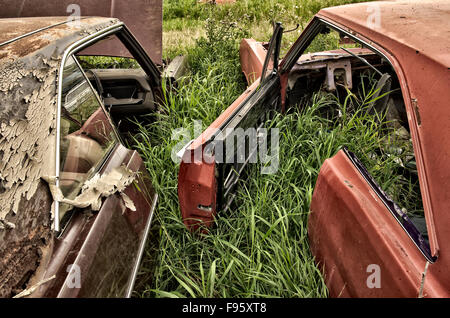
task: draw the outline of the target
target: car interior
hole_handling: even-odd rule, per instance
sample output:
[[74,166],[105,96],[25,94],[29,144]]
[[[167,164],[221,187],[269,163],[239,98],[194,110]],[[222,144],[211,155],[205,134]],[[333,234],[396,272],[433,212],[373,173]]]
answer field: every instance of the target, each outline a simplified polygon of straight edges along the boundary
[[[90,82],[96,91],[124,139],[127,140],[128,135],[137,129],[135,124],[137,119],[140,123],[151,121],[150,117],[145,115],[153,113],[156,109],[155,95],[148,76],[121,41],[116,35],[112,35],[75,54],[78,60]],[[105,56],[102,51],[110,46],[119,47],[125,57]]]
[[[399,82],[394,69],[384,57],[350,38],[346,35],[324,25],[322,29],[315,37],[289,72],[286,96],[286,107],[301,107],[306,104],[315,96],[332,96],[331,100],[336,101],[321,111],[320,115],[330,120],[331,126],[342,121],[344,117],[349,118],[354,114],[363,112],[379,119],[380,133],[384,134],[385,143],[378,148],[374,153],[370,154],[374,159],[378,158],[395,157],[397,163],[393,173],[397,174],[399,182],[389,189],[382,189],[399,204],[427,241],[428,237],[421,198],[419,181],[406,110]],[[348,104],[346,99],[351,94],[358,102]],[[351,116],[343,116],[343,111],[339,105],[349,105],[345,112]]]

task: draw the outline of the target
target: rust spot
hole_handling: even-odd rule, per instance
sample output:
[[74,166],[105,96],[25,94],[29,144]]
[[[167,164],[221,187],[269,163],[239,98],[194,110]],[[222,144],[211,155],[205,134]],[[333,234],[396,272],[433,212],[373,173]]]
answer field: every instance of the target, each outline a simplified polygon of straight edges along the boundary
[[[56,24],[63,22],[68,19],[64,17],[47,17],[46,19],[38,18],[14,18],[0,21],[0,43],[7,41],[42,28],[49,27]],[[68,27],[63,24],[62,27]]]
[[29,201],[24,198],[20,199],[20,209],[27,212],[8,216],[9,221],[18,224],[15,228],[8,231],[0,232],[0,273],[2,273],[2,278],[0,282],[0,297],[11,297],[28,287],[29,281],[33,274],[40,264],[42,259],[42,250],[50,244],[52,235],[51,228],[50,210],[52,201],[50,194],[43,181],[41,181],[36,193]]
[[414,98],[411,100],[412,104],[415,114],[418,126],[422,125],[421,124],[421,119],[418,105],[417,100],[418,99]]
[[17,41],[11,44],[10,49],[12,54],[17,56],[19,57],[23,57],[29,54],[34,52],[39,49],[49,44],[51,42],[48,40],[44,40],[40,38],[33,38],[27,41]]

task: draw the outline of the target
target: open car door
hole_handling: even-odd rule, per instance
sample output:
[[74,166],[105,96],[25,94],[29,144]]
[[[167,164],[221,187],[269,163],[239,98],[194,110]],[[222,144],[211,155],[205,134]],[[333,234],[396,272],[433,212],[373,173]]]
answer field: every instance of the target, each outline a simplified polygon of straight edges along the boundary
[[280,81],[277,75],[280,46],[283,28],[279,22],[275,25],[273,37],[270,42],[267,54],[262,71],[262,75],[197,138],[191,142],[180,152],[182,159],[180,166],[178,180],[178,193],[181,212],[184,223],[189,229],[194,230],[203,225],[210,227],[218,210],[226,210],[232,203],[234,197],[233,190],[248,163],[256,163],[259,144],[267,145],[268,135],[263,129],[263,125],[270,110],[279,109],[280,105]]
[[[57,50],[62,54],[55,66],[54,77],[45,80],[51,98],[42,100],[48,103],[55,115],[49,117],[55,133],[48,136],[54,146],[44,155],[49,164],[48,172],[39,179],[39,186],[34,197],[23,201],[24,216],[2,242],[1,252],[6,251],[1,263],[2,281],[0,295],[8,297],[131,297],[158,199],[144,162],[137,151],[127,148],[125,140],[133,127],[130,123],[141,115],[151,113],[157,105],[156,100],[160,95],[161,79],[159,70],[123,22],[114,19],[93,17],[81,20],[81,24],[92,32],[82,32],[75,26],[62,25],[69,35],[62,32],[60,41],[55,41],[51,50],[41,50],[35,55],[52,54]],[[103,49],[112,43],[114,48],[126,51],[132,58],[110,57]],[[51,38],[50,28],[37,31],[47,38]],[[85,54],[97,50],[98,55]],[[13,246],[23,246],[21,251]],[[26,19],[30,23],[37,19]]]

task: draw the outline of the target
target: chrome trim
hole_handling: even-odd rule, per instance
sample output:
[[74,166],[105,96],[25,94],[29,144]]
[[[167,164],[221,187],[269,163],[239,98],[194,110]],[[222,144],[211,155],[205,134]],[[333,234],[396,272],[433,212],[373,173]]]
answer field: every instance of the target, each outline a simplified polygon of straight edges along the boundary
[[[80,50],[88,45],[93,42],[104,36],[114,33],[122,29],[125,23],[121,22],[101,30],[86,37],[77,41],[69,46],[64,52],[62,57],[60,66],[58,74],[57,89],[58,94],[57,99],[56,126],[56,153],[55,155],[56,159],[55,166],[56,172],[55,174],[56,178],[55,185],[59,188],[60,164],[60,121],[62,102],[62,84],[64,68],[66,61],[75,50]],[[59,201],[55,201],[54,220],[54,232],[60,232],[59,207]],[[98,99],[98,95],[96,94],[96,95]]]
[[42,31],[58,26],[66,23],[70,21],[65,20],[67,21],[65,21],[55,24],[45,27],[29,32],[21,35],[17,37],[6,41],[2,43],[0,43],[0,47],[11,43],[24,38],[28,36],[30,36]]
[[134,266],[130,280],[129,286],[125,296],[126,298],[130,298],[133,291],[137,275],[140,265],[147,240],[153,217],[156,206],[158,199],[158,195],[159,194],[155,193],[151,209],[150,210],[150,215],[146,225],[144,235],[139,247],[138,253],[138,257]]

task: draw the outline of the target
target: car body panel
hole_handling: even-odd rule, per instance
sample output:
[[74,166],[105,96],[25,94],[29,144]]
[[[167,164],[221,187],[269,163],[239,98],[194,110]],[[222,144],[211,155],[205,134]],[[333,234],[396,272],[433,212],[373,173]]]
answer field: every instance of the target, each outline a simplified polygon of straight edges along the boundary
[[[207,227],[211,227],[216,213],[216,201],[217,185],[215,175],[216,166],[213,158],[208,162],[204,161],[194,162],[194,151],[191,152],[186,152],[185,156],[190,156],[189,164],[186,157],[181,161],[178,177],[178,194],[181,213],[183,221],[187,228],[194,230],[198,229],[199,223],[203,224]],[[199,148],[203,151],[204,148]]]
[[258,42],[253,39],[242,39],[240,46],[240,56],[241,68],[246,78],[248,85],[250,85],[257,79],[261,77],[264,61],[267,54],[267,50],[266,50],[261,42]]
[[[344,151],[340,150],[335,156],[325,161],[321,168],[316,184],[311,203],[311,212],[308,219],[308,231],[311,249],[316,261],[325,275],[325,281],[332,297],[418,297],[423,273],[425,269],[426,260],[397,222],[392,222],[392,216],[377,193],[373,190],[353,164]],[[371,265],[379,266],[380,282],[379,288],[370,284]]]
[[[27,55],[40,53],[47,58],[60,56],[69,45],[74,43],[89,35],[115,25],[119,25],[121,21],[111,18],[105,18],[97,17],[81,18],[77,26],[68,24],[66,18],[56,17],[49,17],[44,19],[49,23],[41,24],[42,18],[28,18],[0,19],[0,28],[5,34],[12,34],[5,30],[15,29],[24,30],[16,34],[17,38],[3,38],[0,44],[0,60],[15,60],[25,58]],[[33,31],[28,31],[40,26],[44,25],[42,29],[36,29]]]
[[[131,3],[122,1],[108,0],[93,1],[84,0],[75,2],[79,7],[81,16],[92,16],[113,17],[119,19],[125,23],[130,29],[155,63],[162,64],[162,0],[135,0]],[[73,1],[69,0],[45,0],[41,1],[31,0],[0,0],[0,5],[2,9],[0,13],[0,18],[37,17],[60,16],[66,21],[77,18],[73,15],[78,13]],[[102,47],[97,48],[97,52],[91,51],[91,55],[100,55],[123,56],[128,52],[120,51],[110,45],[106,44]],[[41,17],[37,20],[44,20]]]
[[416,1],[410,2],[400,1],[398,2],[378,2],[381,12],[382,22],[380,28],[373,30],[367,26],[368,13],[367,9],[370,4],[363,4],[325,9],[320,11],[317,16],[325,18],[344,28],[350,29],[369,41],[386,55],[394,66],[401,84],[406,108],[409,114],[409,121],[418,167],[430,241],[433,255],[438,255],[441,248],[450,248],[444,244],[450,236],[450,220],[445,213],[450,207],[450,198],[447,191],[450,174],[447,168],[447,142],[435,136],[450,134],[450,128],[446,121],[448,110],[444,101],[450,100],[450,93],[447,88],[450,80],[450,65],[448,37],[450,30],[450,4],[446,1]]
[[450,66],[448,37],[450,30],[450,4],[446,1],[416,1],[410,2],[401,1],[397,2],[381,2],[377,3],[381,9],[381,29],[372,29],[367,26],[368,6],[373,4],[361,4],[325,9],[316,15],[356,34],[367,41],[387,56],[395,69],[401,85],[408,116],[419,175],[422,198],[432,254],[437,260],[428,267],[424,283],[423,294],[437,297],[447,297],[450,284],[450,273],[448,269],[450,262],[450,248],[447,243],[450,236],[450,219],[447,212],[450,208],[448,159],[447,148],[447,138],[439,138],[450,134],[449,126],[447,122],[448,110],[446,103],[450,98],[448,87],[450,80]]
[[[93,213],[88,210],[75,213],[68,229],[64,231],[63,236],[55,240],[55,244],[45,257],[49,263],[41,265],[44,270],[42,276],[33,278],[35,282],[47,279],[55,275],[55,279],[43,284],[31,297],[125,297],[131,284],[130,277],[138,258],[139,244],[144,238],[147,223],[151,221],[157,198],[144,164],[138,153],[127,149],[119,144],[101,172],[106,173],[116,167],[123,165],[129,169],[139,173],[138,179],[124,191],[134,203],[137,211],[132,211],[125,206],[119,195],[113,195],[105,199],[100,211]],[[73,288],[73,282],[74,276],[68,275],[74,265],[78,267],[81,279],[80,284],[81,288]]]

